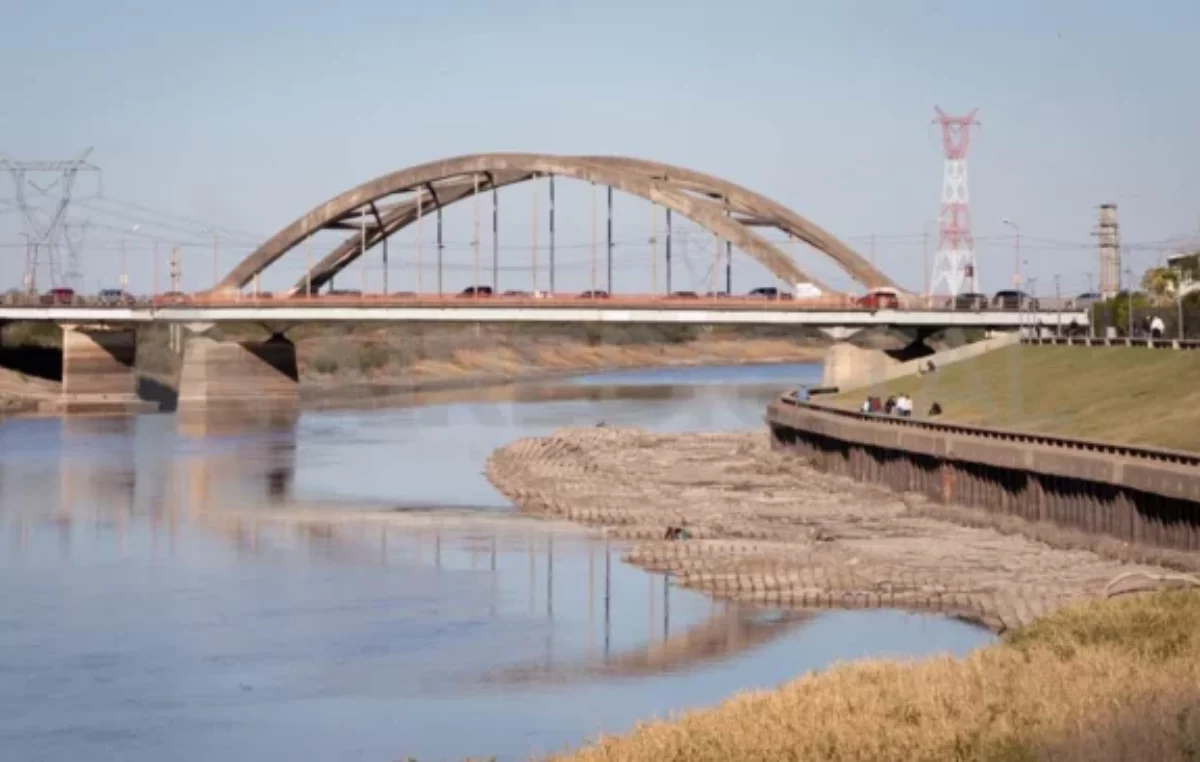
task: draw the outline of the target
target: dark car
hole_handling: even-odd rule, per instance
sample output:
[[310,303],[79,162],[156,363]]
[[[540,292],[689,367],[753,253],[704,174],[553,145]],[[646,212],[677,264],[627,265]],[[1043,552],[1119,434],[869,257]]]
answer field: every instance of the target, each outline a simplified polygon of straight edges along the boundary
[[958,294],[947,302],[947,308],[958,310],[972,310],[977,311],[987,309],[989,300],[986,295],[972,292]]
[[728,292],[722,291],[709,291],[704,295],[708,298],[726,298],[732,295]]
[[1038,309],[1038,300],[1018,290],[1003,290],[997,292],[993,298],[992,303],[992,307],[1003,310]]
[[74,303],[76,299],[75,291],[70,288],[61,287],[52,289],[47,293],[42,295],[40,300],[43,305],[70,305]]
[[676,291],[671,294],[671,298],[680,298],[693,299],[698,298],[698,294],[693,291]]
[[359,297],[363,294],[360,290],[350,289],[332,289],[327,292],[327,296],[340,297]]
[[483,285],[479,285],[475,286],[469,286],[463,289],[458,296],[462,297],[484,297],[493,295],[493,290],[491,286]]
[[503,294],[503,296],[510,297],[527,297],[531,296],[530,292],[526,291],[518,290],[506,290]]
[[608,292],[603,290],[588,290],[579,294],[580,298],[593,299],[605,299],[609,298]]
[[129,305],[134,303],[134,297],[123,290],[119,289],[102,289],[97,296],[98,300],[101,304],[112,305]]
[[787,300],[793,298],[791,293],[782,291],[775,287],[758,287],[748,292],[747,297],[755,299],[768,299]]

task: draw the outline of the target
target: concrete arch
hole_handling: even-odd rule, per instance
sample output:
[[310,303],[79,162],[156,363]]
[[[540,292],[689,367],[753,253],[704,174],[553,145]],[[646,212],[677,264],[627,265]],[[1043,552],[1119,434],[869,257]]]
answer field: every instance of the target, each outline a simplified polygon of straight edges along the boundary
[[693,192],[718,194],[735,210],[796,237],[830,257],[855,280],[868,288],[889,287],[901,290],[895,282],[838,238],[782,204],[729,181],[704,173],[659,162],[621,157],[581,157],[591,161],[600,161],[643,173],[661,182]]
[[[825,237],[836,242],[831,236],[775,203],[730,183],[698,173],[649,162],[613,157],[576,157],[529,154],[484,154],[459,157],[423,164],[376,178],[328,200],[279,232],[243,260],[213,288],[215,292],[233,292],[249,283],[257,274],[320,229],[344,227],[348,217],[370,210],[373,226],[367,249],[416,219],[417,205],[413,199],[378,210],[377,201],[395,194],[428,189],[430,206],[422,205],[422,212],[460,200],[474,192],[473,177],[487,178],[479,186],[481,190],[555,174],[608,186],[670,208],[732,243],[786,282],[815,282],[789,256],[751,229],[750,225],[726,214],[725,198],[733,211],[763,219],[777,227],[776,218],[806,234],[792,233],[827,246],[821,249],[855,276],[874,269],[845,246],[829,246]],[[361,255],[362,243],[355,236],[330,253],[312,272],[314,287]],[[868,283],[892,283],[877,270]]]

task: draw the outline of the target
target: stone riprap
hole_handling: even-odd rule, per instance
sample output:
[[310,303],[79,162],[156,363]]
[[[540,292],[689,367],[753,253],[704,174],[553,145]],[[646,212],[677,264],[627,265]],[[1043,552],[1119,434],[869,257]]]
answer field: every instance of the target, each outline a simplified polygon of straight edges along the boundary
[[[939,612],[980,622],[999,632],[1025,622],[1072,601],[1103,595],[1107,584],[1126,572],[1167,573],[1165,569],[1110,560],[1088,550],[1062,550],[1024,536],[923,517],[911,502],[923,499],[811,469],[799,457],[771,450],[766,433],[658,435],[640,430],[598,427],[560,431],[550,437],[522,439],[493,453],[485,472],[494,485],[524,512],[605,527],[614,536],[639,541],[628,551],[628,560],[650,570],[672,573],[675,583],[717,596],[783,607],[816,608],[896,608]],[[685,526],[692,538],[680,541],[663,540],[667,527]]]

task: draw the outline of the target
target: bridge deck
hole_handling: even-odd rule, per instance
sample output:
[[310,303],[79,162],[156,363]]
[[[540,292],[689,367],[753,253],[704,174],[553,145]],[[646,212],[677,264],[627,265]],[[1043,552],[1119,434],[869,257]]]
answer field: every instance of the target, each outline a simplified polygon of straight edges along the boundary
[[605,298],[421,297],[243,299],[234,301],[189,299],[181,303],[161,303],[131,306],[72,305],[35,306],[0,306],[0,321],[50,321],[66,323],[317,322],[365,321],[398,322],[577,322],[789,325],[864,327],[879,326],[1014,328],[1024,326],[1087,325],[1086,311],[1041,310],[1034,312],[995,310],[970,311],[943,309],[865,309],[844,305],[812,304],[801,301],[775,301],[738,298],[655,299]]

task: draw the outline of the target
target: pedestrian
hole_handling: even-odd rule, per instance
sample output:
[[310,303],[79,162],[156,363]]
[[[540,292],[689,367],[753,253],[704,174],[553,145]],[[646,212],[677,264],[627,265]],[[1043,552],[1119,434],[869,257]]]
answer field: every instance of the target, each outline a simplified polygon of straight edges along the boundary
[[892,414],[896,406],[897,398],[894,396],[889,396],[885,403],[884,408],[885,414],[890,415]]
[[1150,322],[1150,334],[1152,339],[1157,340],[1162,339],[1165,332],[1165,324],[1161,317],[1155,315]]

